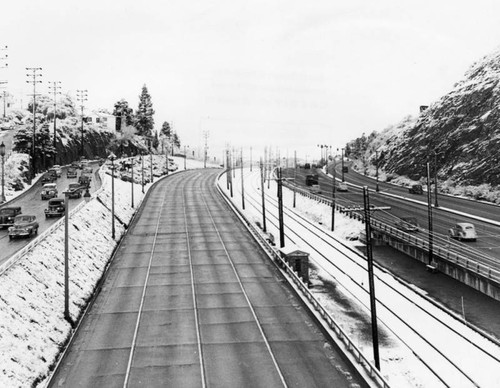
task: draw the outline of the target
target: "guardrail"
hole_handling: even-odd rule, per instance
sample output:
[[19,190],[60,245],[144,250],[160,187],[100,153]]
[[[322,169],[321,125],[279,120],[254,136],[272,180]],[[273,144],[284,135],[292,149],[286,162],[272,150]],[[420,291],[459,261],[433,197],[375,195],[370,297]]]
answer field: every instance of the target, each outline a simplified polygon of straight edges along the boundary
[[[479,276],[494,282],[500,284],[500,272],[485,265],[476,260],[466,256],[461,252],[454,250],[455,247],[444,247],[435,241],[433,245],[433,254],[441,259],[464,269],[472,272]],[[429,245],[428,240],[424,239],[403,231],[379,220],[372,218],[371,225],[373,229],[385,233],[402,241],[423,250],[429,250]],[[327,205],[332,207],[332,200],[319,196],[299,187],[294,187],[287,183],[283,183],[289,188],[306,197]],[[344,213],[348,213],[350,217],[354,218],[364,223],[364,215],[356,212],[350,211],[345,207],[336,203],[336,210]],[[456,249],[460,249],[458,246]]]
[[[277,250],[270,245],[266,240],[266,236],[252,223],[245,216],[231,201],[227,194],[217,184],[217,188],[223,197],[233,210],[240,218],[259,244],[271,257],[278,265],[283,268],[293,282],[300,291],[312,305],[327,324],[330,329],[334,331],[338,338],[346,347],[356,360],[366,371],[373,380],[381,387],[386,388],[390,388],[389,384],[383,376],[354,343],[347,334],[315,297],[302,280],[294,271],[285,260],[282,259]],[[227,172],[227,170],[219,174],[217,181],[219,181],[222,175]],[[308,191],[303,190],[305,194]],[[321,197],[315,196],[323,200]]]

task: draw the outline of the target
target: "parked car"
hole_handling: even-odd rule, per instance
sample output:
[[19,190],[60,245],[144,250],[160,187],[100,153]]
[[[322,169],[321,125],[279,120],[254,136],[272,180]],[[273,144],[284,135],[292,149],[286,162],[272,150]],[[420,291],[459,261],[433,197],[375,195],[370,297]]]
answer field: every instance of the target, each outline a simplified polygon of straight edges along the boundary
[[348,187],[346,183],[344,182],[339,182],[337,189],[337,191],[342,192],[346,192],[348,191]]
[[57,177],[61,177],[62,175],[62,169],[60,165],[54,165],[51,169],[55,171]]
[[55,183],[47,183],[43,185],[43,186],[41,194],[41,198],[42,200],[49,199],[57,197],[58,193],[57,186]]
[[39,225],[36,219],[36,215],[26,215],[20,214],[22,215],[17,215],[14,219],[14,225],[8,228],[9,239],[11,240],[18,237],[27,237],[38,234]]
[[83,168],[82,173],[83,174],[87,175],[92,176],[93,170],[91,167],[87,166]]
[[60,216],[64,215],[65,211],[65,203],[64,199],[60,198],[54,198],[49,200],[47,209],[45,209],[45,217],[47,218],[56,216]]
[[79,169],[82,168],[81,165],[81,164],[82,163],[78,162],[75,161],[71,163],[70,167],[75,169]]
[[449,230],[449,235],[451,238],[455,238],[460,241],[464,240],[475,241],[477,240],[477,235],[475,227],[472,223],[462,222],[456,224],[451,228]]
[[70,183],[67,190],[69,199],[70,198],[79,198],[82,196],[82,192],[83,186],[79,183]]
[[41,179],[42,184],[48,183],[52,183],[52,182],[56,181],[56,176],[48,172],[45,172]]
[[72,178],[76,178],[77,176],[77,172],[75,168],[71,167],[70,167],[67,169],[66,176],[68,179]]
[[0,228],[8,227],[13,225],[15,216],[21,214],[21,207],[5,207],[0,209]]
[[422,185],[418,184],[416,184],[409,187],[409,193],[412,194],[423,194],[423,190]]
[[395,224],[396,227],[406,232],[418,232],[419,225],[416,217],[402,217],[396,221]]

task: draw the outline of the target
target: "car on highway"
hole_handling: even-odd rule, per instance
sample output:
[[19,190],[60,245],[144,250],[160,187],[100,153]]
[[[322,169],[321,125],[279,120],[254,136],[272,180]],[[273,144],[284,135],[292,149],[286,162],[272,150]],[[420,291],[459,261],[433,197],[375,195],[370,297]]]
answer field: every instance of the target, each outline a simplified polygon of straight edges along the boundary
[[52,173],[47,172],[45,173],[44,173],[41,179],[42,184],[48,183],[52,183],[52,182],[56,181],[57,177],[52,174]]
[[14,222],[14,218],[18,215],[21,214],[21,207],[5,207],[0,209],[0,228],[2,229],[6,227],[12,226]]
[[337,187],[337,191],[342,192],[346,192],[348,191],[348,187],[346,183],[344,182],[339,182],[338,186]]
[[409,187],[409,193],[412,194],[423,194],[423,189],[422,185],[418,184],[415,184]]
[[92,176],[93,171],[92,167],[88,166],[87,166],[83,168],[82,173],[83,174],[87,175]]
[[50,168],[48,171],[48,173],[53,175],[55,179],[56,181],[59,176],[57,170],[54,168]]
[[82,176],[81,174],[78,180],[78,183],[86,188],[88,188],[90,185],[91,180],[90,176],[82,174]]
[[460,222],[461,223],[456,223],[453,227],[449,229],[449,236],[456,239],[460,241],[466,240],[471,241],[477,241],[477,235],[475,227],[472,223]]
[[46,219],[47,218],[52,217],[63,216],[65,212],[65,203],[64,199],[60,198],[53,198],[49,200],[47,209],[44,210]]
[[75,168],[71,167],[70,167],[67,169],[66,176],[68,179],[75,178],[77,177],[77,170]]
[[58,193],[57,186],[55,183],[47,183],[43,185],[41,193],[41,199],[44,200],[53,198],[57,197]]
[[51,168],[55,171],[57,177],[61,177],[62,175],[62,169],[60,165],[55,165]]
[[83,186],[79,183],[70,183],[67,190],[66,191],[69,199],[70,198],[80,198],[82,195]]
[[418,232],[419,228],[419,225],[416,217],[402,217],[396,221],[394,225],[399,229],[400,229],[406,232]]
[[18,237],[29,237],[38,233],[39,224],[38,223],[35,215],[26,215],[22,214],[15,217],[13,226],[9,227],[8,231],[9,239],[11,240]]

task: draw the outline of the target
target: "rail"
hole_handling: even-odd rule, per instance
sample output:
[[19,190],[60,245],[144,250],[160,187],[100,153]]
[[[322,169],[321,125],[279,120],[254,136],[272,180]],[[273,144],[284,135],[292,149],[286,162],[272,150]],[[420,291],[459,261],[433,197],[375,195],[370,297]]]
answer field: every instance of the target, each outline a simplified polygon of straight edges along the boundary
[[[266,236],[251,222],[246,217],[237,207],[233,205],[227,193],[222,190],[217,183],[218,190],[229,205],[243,222],[259,244],[271,257],[280,267],[282,267],[296,286],[312,305],[327,324],[330,329],[334,331],[338,338],[346,347],[356,360],[366,371],[372,379],[376,382],[378,386],[385,388],[390,388],[389,384],[383,376],[354,343],[342,328],[314,296],[300,277],[294,271],[287,262],[283,260],[275,248],[272,247],[266,240]],[[218,182],[223,175],[227,170],[220,173],[217,179]]]
[[[469,271],[496,283],[500,285],[500,272],[487,266],[477,260],[472,259],[448,247],[444,247],[435,241],[433,245],[433,254],[439,257],[443,260]],[[379,220],[372,218],[371,225],[373,229],[382,232],[423,250],[428,250],[429,246],[428,240],[412,235]],[[332,200],[326,198],[310,192],[299,187],[294,187],[287,182],[283,182],[289,189],[293,189],[299,194],[329,206],[332,206]],[[336,203],[335,206],[338,211],[342,213],[348,213],[350,217],[358,220],[364,223],[364,215],[350,210],[348,208]]]

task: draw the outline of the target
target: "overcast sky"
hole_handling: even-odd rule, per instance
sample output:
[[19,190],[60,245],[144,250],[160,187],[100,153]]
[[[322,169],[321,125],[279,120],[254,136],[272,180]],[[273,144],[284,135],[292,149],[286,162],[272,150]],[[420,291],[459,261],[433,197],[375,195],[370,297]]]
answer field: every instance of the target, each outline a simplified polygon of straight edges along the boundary
[[[295,0],[205,0],[131,1],[86,0],[8,1],[0,2],[0,46],[8,45],[9,69],[0,69],[0,80],[8,79],[8,90],[27,101],[29,92],[25,67],[42,67],[43,81],[61,80],[63,91],[75,96],[76,89],[88,89],[88,107],[112,109],[115,102],[124,97],[135,110],[142,85],[146,84],[152,97],[157,128],[165,121],[172,122],[183,143],[193,146],[201,145],[204,131],[209,131],[209,148],[216,154],[227,142],[236,147],[259,147],[266,144],[281,148],[283,154],[297,149],[300,155],[319,156],[318,144],[340,147],[354,138],[397,122],[409,114],[417,114],[419,105],[429,104],[450,90],[473,62],[500,46],[500,2],[481,0],[470,1],[332,0],[299,1]],[[42,93],[47,92],[47,81],[38,86]]]

